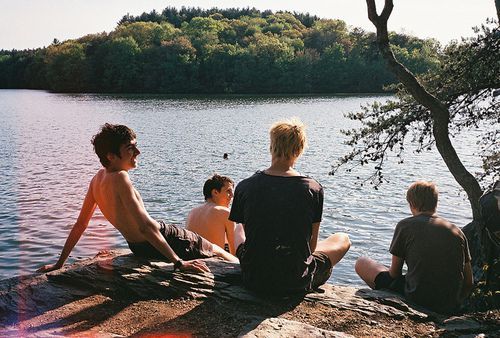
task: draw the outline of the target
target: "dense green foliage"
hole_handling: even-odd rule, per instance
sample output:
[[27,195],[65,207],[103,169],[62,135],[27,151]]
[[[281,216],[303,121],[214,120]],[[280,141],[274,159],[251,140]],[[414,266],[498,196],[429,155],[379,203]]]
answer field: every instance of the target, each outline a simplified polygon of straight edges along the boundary
[[[376,47],[374,33],[368,33],[358,28],[349,28],[344,21],[322,19],[306,14],[283,12],[259,11],[255,9],[216,9],[204,10],[197,8],[166,8],[161,14],[154,11],[137,17],[124,16],[113,32],[88,35],[78,39],[61,42],[56,40],[47,48],[19,51],[0,51],[0,88],[36,88],[64,92],[136,92],[159,93],[322,93],[345,92],[381,92],[384,86],[395,82],[395,78],[385,67]],[[434,40],[424,40],[401,34],[392,34],[395,52],[407,67],[419,74],[438,68],[440,55],[440,45]]]

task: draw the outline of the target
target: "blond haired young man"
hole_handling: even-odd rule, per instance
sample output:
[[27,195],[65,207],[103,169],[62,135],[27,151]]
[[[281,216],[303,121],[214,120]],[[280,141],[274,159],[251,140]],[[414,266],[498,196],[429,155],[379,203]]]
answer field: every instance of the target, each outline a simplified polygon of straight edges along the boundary
[[[388,289],[402,294],[416,303],[438,312],[447,313],[455,311],[463,300],[471,291],[473,282],[469,250],[467,240],[461,230],[451,223],[436,214],[438,198],[438,192],[435,183],[418,181],[409,186],[406,197],[413,216],[400,221],[396,227],[390,248],[392,256],[392,263],[390,269],[368,257],[362,257],[357,260],[355,268],[359,276],[373,289]],[[407,275],[402,275],[402,266],[406,262],[408,269]]]
[[319,226],[322,218],[323,202],[323,187],[315,180],[301,174],[294,169],[294,165],[306,146],[305,126],[297,119],[275,123],[270,130],[271,167],[257,172],[237,185],[229,219],[243,225],[235,232],[235,243],[245,286],[256,291],[278,294],[308,291],[325,283],[331,275],[332,267],[341,260],[350,247],[350,241],[346,234],[339,233],[329,236],[326,240],[318,241]]

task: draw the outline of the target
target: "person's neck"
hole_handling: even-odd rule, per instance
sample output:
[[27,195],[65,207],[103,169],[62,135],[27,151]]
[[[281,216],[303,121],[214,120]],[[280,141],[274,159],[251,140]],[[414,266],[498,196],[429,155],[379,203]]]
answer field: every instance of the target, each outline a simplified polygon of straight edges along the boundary
[[209,206],[225,206],[221,203],[217,203],[213,198],[210,198],[206,200],[205,203],[206,204]]
[[270,167],[264,171],[267,174],[275,176],[300,176],[300,173],[296,171],[293,167],[297,159],[298,158],[289,158],[289,159],[278,157],[280,158],[273,157],[272,162]]
[[115,172],[124,171],[128,172],[129,171],[123,168],[113,166],[109,166],[105,168],[107,173],[111,173]]
[[419,216],[421,215],[428,216],[432,216],[436,214],[436,211],[416,211],[412,214],[415,216]]

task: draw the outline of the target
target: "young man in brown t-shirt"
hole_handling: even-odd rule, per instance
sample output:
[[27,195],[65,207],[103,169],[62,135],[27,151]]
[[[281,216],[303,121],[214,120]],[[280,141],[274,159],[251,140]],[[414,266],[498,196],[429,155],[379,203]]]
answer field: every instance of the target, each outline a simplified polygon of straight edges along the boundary
[[[396,227],[390,249],[392,256],[392,263],[390,269],[368,257],[362,257],[357,260],[355,268],[359,276],[373,289],[387,289],[401,293],[414,302],[437,312],[447,313],[455,311],[462,301],[471,292],[473,281],[467,240],[461,230],[451,223],[435,214],[438,200],[438,192],[436,186],[429,182],[417,181],[410,186],[407,192],[407,200],[413,216],[400,221]],[[402,266],[406,262],[408,269],[407,275],[402,275]]]

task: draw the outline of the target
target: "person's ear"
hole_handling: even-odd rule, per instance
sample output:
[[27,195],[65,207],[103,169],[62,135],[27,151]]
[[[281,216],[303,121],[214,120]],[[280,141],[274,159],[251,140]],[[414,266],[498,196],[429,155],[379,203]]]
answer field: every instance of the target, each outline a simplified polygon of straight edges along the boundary
[[107,158],[109,162],[111,162],[116,158],[116,154],[109,152],[108,152],[106,156],[106,158]]
[[217,196],[217,194],[221,193],[215,188],[214,187],[211,191],[211,196],[213,197]]

